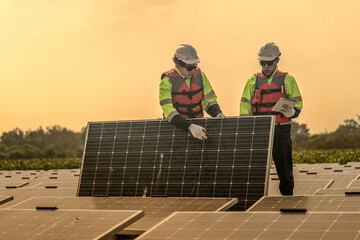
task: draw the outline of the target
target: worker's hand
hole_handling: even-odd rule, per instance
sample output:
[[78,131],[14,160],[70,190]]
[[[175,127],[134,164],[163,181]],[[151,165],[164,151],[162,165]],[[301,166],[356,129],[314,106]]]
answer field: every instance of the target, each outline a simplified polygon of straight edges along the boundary
[[195,124],[191,124],[188,129],[189,129],[193,137],[198,139],[200,140],[207,139],[207,134],[205,128],[204,128],[200,126]]
[[216,117],[223,118],[225,118],[225,115],[223,113],[219,113]]
[[281,109],[280,111],[284,116],[288,118],[292,117],[295,113],[295,112],[294,108],[290,107],[287,106],[285,109]]

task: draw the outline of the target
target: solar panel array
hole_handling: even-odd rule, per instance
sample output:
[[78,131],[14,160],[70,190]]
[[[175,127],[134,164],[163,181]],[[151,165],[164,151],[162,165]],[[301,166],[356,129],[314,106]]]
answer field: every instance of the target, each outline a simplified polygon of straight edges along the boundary
[[307,239],[350,239],[354,240],[359,239],[359,231],[360,213],[340,212],[319,212],[297,213],[263,212],[224,212],[220,213],[192,212],[176,212],[164,221],[148,231],[141,235],[135,239],[142,240],[146,239],[151,240],[155,239],[159,240],[164,239],[182,239],[186,240],[190,239],[205,240],[214,239],[218,240],[255,239],[288,239],[292,240]]
[[56,208],[62,210],[85,210],[89,211],[100,210],[140,210],[144,211],[144,217],[127,227],[125,230],[130,231],[146,231],[176,211],[211,211],[213,212],[224,211],[236,204],[237,198],[181,198],[177,197],[173,198],[169,197],[165,198],[158,197],[154,198],[149,197],[145,198],[139,197],[100,197],[96,198],[92,197],[33,197],[29,199],[13,205],[6,209],[25,209],[48,208],[52,209]]
[[[295,183],[295,193],[309,196],[276,196],[279,191],[276,187],[279,181],[271,179],[276,178],[276,172],[270,172],[271,177],[269,183],[269,196],[263,197],[253,205],[245,212],[217,212],[226,210],[233,204],[235,199],[223,198],[145,197],[75,197],[77,191],[80,169],[40,171],[0,171],[0,182],[5,183],[0,186],[0,204],[1,216],[3,225],[0,232],[0,239],[46,239],[92,239],[101,235],[121,239],[133,239],[138,236],[144,239],[215,239],[263,239],[267,238],[292,239],[359,239],[360,207],[360,190],[352,185],[360,181],[359,169],[360,163],[351,162],[345,165],[337,164],[298,164],[294,167]],[[142,210],[145,216],[140,219],[130,218],[124,218],[124,224],[118,224],[122,217],[118,218],[108,215],[105,225],[98,225],[98,220],[106,216],[104,210],[117,211],[122,215],[122,210]],[[24,179],[29,182],[21,188],[8,188],[9,184],[13,184]],[[331,184],[319,184],[314,181],[325,182],[334,182]],[[341,168],[343,172],[332,172]],[[278,192],[272,194],[272,188]],[[321,188],[314,192],[316,186]],[[182,211],[193,211],[190,214]],[[57,179],[49,178],[57,175]],[[313,191],[306,190],[306,186]],[[47,188],[51,186],[57,188]],[[176,211],[181,211],[172,215]]]
[[89,122],[87,130],[87,134],[78,192],[78,196],[157,196],[180,197],[236,197],[239,201],[238,205],[244,211],[266,193],[274,126],[274,118],[270,116],[260,116],[256,117],[231,117],[223,119],[217,118],[189,119],[191,122],[205,127],[209,138],[205,141],[201,141],[194,138],[189,133],[174,127],[165,120],[102,122]]

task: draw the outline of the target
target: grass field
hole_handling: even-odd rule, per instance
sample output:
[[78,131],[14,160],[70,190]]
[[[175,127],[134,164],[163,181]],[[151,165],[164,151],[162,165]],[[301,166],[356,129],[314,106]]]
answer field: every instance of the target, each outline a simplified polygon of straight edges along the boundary
[[[34,170],[41,169],[39,170],[60,169],[66,169],[81,168],[81,158],[45,158],[43,159],[27,159],[5,160],[0,160],[0,170]],[[297,164],[306,163],[334,163],[345,164],[348,162],[360,162],[360,149],[342,149],[340,150],[325,150],[303,151],[293,152],[293,162]]]

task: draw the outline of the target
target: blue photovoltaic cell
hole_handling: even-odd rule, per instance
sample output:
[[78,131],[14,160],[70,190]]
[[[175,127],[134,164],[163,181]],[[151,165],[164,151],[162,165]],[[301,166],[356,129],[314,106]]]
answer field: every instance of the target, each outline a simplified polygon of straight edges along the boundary
[[238,209],[244,210],[249,207],[266,193],[273,134],[274,118],[270,116],[258,116],[256,117],[240,117],[189,119],[191,122],[205,127],[209,138],[205,141],[201,141],[194,138],[187,132],[175,128],[165,120],[128,121],[108,122],[90,122],[88,125],[78,196],[157,196],[180,197],[238,197]]

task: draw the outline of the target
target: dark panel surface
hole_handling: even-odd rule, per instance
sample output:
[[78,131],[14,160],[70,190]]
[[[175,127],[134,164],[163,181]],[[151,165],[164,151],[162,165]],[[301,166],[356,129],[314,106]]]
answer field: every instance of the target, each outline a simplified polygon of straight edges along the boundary
[[194,119],[188,120],[205,127],[209,138],[205,141],[197,140],[185,131],[175,128],[165,120],[105,122],[90,122],[88,126],[81,176],[78,192],[78,196],[156,196],[179,197],[213,197],[238,198],[240,209],[245,210],[265,194],[267,187],[268,166],[273,134],[273,117],[267,116],[260,117],[232,117],[223,119],[215,118]]

